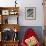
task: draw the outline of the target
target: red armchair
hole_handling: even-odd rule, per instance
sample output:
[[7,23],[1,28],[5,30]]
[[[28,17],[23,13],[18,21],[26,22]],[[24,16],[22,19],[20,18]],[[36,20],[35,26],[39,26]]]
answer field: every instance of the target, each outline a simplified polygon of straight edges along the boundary
[[[22,39],[21,46],[34,46],[41,46],[40,42],[38,41],[36,33],[34,32],[32,28],[28,28],[30,29],[27,29],[23,38]],[[31,42],[28,41],[31,41],[32,41],[32,44],[32,45],[31,44]],[[34,41],[33,41],[31,40],[35,39],[34,40]],[[36,43],[33,45],[34,42]],[[29,43],[30,45],[27,44]]]

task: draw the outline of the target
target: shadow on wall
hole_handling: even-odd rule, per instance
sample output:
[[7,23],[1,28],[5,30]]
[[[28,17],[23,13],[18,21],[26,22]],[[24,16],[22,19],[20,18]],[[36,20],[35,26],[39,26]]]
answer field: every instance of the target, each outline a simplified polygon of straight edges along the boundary
[[22,39],[26,30],[29,28],[31,28],[35,31],[40,42],[43,43],[43,36],[41,35],[43,35],[42,31],[43,33],[42,26],[21,26],[20,29],[19,35],[20,43]]

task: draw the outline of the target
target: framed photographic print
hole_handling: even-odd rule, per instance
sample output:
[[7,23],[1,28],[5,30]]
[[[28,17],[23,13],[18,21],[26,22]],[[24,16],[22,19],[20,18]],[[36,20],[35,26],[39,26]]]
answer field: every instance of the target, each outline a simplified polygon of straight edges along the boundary
[[25,10],[26,16],[25,14],[25,19],[30,20],[35,20],[36,18],[36,8],[34,7],[26,7]]
[[9,15],[9,10],[2,10],[2,15]]

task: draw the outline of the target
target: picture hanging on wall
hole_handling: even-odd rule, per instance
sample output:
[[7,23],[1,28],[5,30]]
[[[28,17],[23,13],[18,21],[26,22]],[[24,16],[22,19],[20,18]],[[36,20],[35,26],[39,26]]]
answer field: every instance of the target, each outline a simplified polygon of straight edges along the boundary
[[28,20],[35,20],[36,18],[36,8],[34,7],[26,7],[25,10],[26,16],[25,14],[25,19]]

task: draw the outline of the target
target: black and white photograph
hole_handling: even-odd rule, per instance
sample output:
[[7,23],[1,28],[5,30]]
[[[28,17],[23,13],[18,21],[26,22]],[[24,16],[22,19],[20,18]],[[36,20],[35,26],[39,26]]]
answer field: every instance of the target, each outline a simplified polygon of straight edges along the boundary
[[36,8],[34,7],[27,7],[25,8],[26,12],[25,18],[31,20],[35,20],[36,18]]

